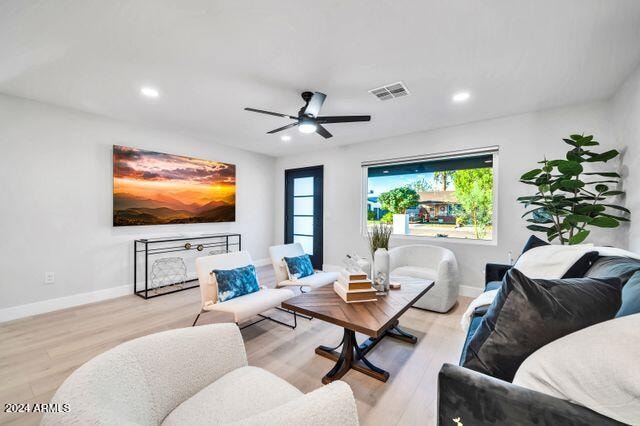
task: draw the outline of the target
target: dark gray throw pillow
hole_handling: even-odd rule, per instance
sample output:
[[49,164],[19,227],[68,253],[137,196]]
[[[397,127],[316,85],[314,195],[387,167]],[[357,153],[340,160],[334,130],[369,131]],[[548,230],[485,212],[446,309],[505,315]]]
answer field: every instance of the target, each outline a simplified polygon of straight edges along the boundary
[[525,244],[523,248],[522,253],[524,253],[534,248],[542,246],[550,245],[549,243],[545,241],[534,235],[531,235]]
[[511,381],[521,363],[536,350],[557,339],[581,329],[613,318],[621,305],[621,284],[618,278],[597,279],[593,278],[581,278],[554,280],[532,280],[513,267],[505,277],[501,287],[469,344],[463,366],[503,380]]
[[593,251],[586,253],[572,265],[562,277],[563,279],[574,278],[583,278],[586,274],[598,259],[600,257],[598,251]]

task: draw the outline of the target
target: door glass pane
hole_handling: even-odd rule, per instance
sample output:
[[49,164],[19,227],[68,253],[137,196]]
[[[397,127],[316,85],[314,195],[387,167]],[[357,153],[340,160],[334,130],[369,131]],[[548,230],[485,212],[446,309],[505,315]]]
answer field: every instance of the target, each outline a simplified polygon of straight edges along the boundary
[[303,178],[298,178],[294,179],[294,196],[308,196],[314,194],[313,189],[313,177],[307,177]]
[[293,234],[298,234],[313,235],[313,217],[294,217],[293,230]]
[[293,215],[314,215],[313,208],[313,197],[304,197],[302,198],[294,198]]
[[313,255],[313,237],[301,236],[294,235],[293,238],[293,242],[296,243],[300,243],[302,246],[306,254]]

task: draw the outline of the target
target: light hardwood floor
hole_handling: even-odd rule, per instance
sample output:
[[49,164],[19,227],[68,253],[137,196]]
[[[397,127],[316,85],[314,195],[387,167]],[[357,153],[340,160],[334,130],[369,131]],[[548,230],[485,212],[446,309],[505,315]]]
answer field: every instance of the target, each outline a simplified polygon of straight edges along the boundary
[[[122,342],[157,331],[190,326],[198,310],[200,301],[198,288],[145,301],[133,295],[0,324],[0,401],[3,409],[6,402],[47,402],[66,377],[83,363],[102,352]],[[400,319],[401,326],[420,338],[416,346],[389,339],[380,343],[368,356],[371,361],[390,372],[389,382],[383,383],[354,371],[347,373],[343,379],[351,386],[356,398],[361,425],[430,425],[435,423],[436,386],[437,374],[443,362],[457,363],[464,336],[458,322],[470,299],[461,297],[452,311],[445,315],[410,308]],[[321,378],[332,366],[332,362],[313,353],[318,344],[334,345],[338,343],[342,332],[340,328],[315,319],[311,321],[301,319],[294,330],[266,321],[242,331],[250,364],[261,367],[281,377],[306,393],[321,386]],[[1,413],[0,424],[38,424],[39,414],[12,415]],[[272,269],[265,267],[258,270],[262,284],[274,285]],[[287,314],[274,310],[273,316],[286,321],[292,318]],[[206,313],[198,324],[207,324]]]

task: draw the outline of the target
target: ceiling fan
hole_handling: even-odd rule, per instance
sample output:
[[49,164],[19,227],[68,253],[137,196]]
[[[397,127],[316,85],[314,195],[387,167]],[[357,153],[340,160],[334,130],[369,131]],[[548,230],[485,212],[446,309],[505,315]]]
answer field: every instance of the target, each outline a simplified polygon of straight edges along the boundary
[[266,133],[271,134],[292,128],[298,126],[299,131],[306,134],[317,133],[325,138],[331,138],[332,134],[321,124],[337,123],[358,122],[370,121],[371,115],[343,116],[318,116],[320,110],[327,96],[320,92],[312,92],[306,91],[301,94],[302,98],[306,103],[299,111],[297,116],[251,108],[243,108],[247,111],[249,111],[291,119],[296,121],[285,126],[272,130]]

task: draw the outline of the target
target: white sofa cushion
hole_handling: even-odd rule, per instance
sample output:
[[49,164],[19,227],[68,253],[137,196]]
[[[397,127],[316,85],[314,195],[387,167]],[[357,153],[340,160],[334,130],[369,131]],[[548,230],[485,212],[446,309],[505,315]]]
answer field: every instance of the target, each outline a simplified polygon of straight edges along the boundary
[[315,272],[313,275],[297,279],[298,280],[284,280],[277,285],[282,286],[306,286],[310,287],[315,288],[329,284],[331,284],[338,279],[339,273],[337,272]]
[[513,383],[534,390],[584,406],[599,413],[624,423],[637,424],[640,419],[640,369],[637,364],[640,357],[640,339],[638,333],[640,329],[640,313],[603,322],[570,334],[547,345],[535,352],[525,360],[516,373]]
[[239,323],[245,321],[263,312],[279,305],[284,301],[294,296],[294,293],[288,289],[278,289],[264,288],[259,291],[222,302],[211,305],[208,305],[204,308],[208,311],[217,311],[230,313],[234,315],[234,322]]
[[275,375],[257,367],[247,366],[235,370],[223,376],[182,403],[168,415],[162,425],[188,425],[192,426],[226,424],[240,420],[271,409],[286,403],[303,395],[299,390]]
[[423,267],[413,266],[403,266],[395,269],[391,272],[392,278],[393,280],[393,276],[403,276],[416,278],[420,278],[430,280],[436,280],[438,276],[438,271],[435,269]]

